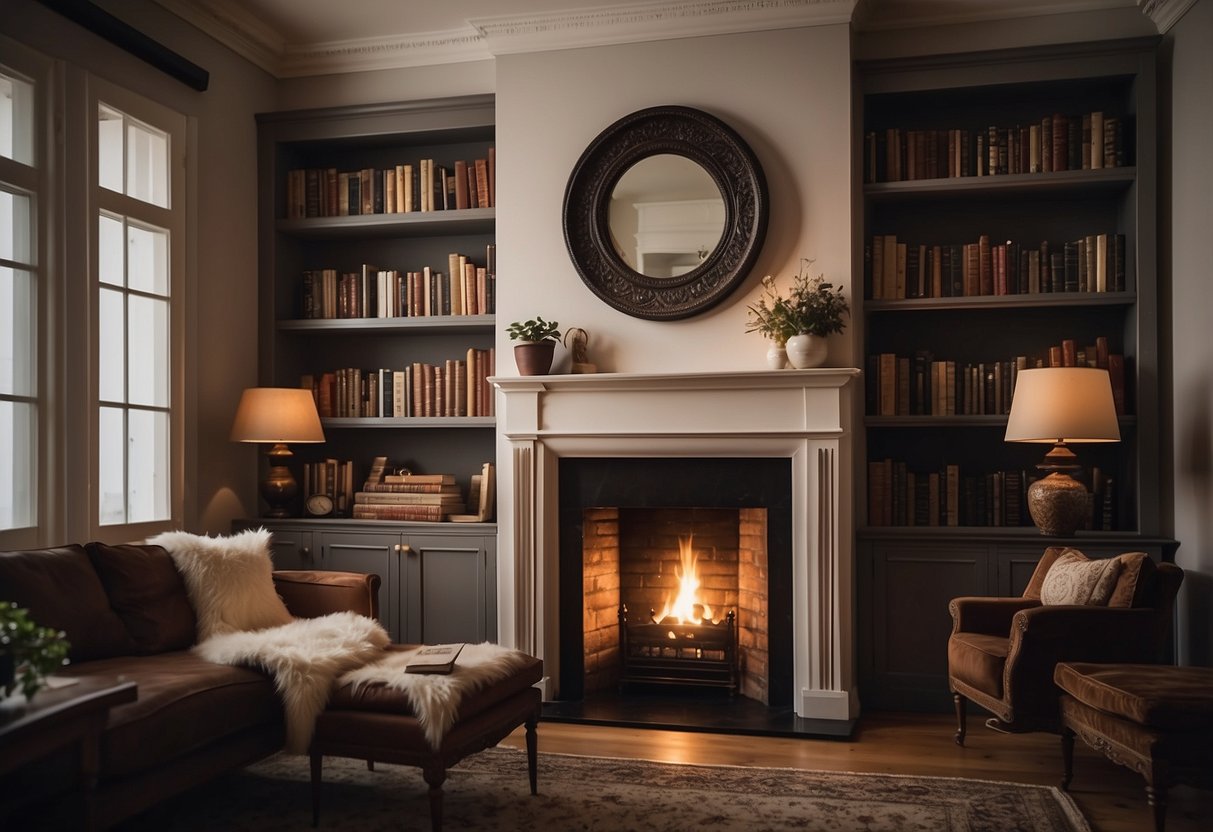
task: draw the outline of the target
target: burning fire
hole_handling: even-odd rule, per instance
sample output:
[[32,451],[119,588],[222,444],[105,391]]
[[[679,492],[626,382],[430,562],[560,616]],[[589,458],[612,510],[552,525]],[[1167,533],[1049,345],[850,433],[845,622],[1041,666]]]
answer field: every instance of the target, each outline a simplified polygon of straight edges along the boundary
[[690,624],[715,623],[712,607],[699,601],[697,589],[701,586],[696,566],[698,558],[692,547],[693,536],[679,537],[680,563],[676,571],[679,582],[678,594],[672,601],[667,594],[661,614],[654,616],[652,620],[657,623],[662,623],[669,619],[676,619],[678,624]]

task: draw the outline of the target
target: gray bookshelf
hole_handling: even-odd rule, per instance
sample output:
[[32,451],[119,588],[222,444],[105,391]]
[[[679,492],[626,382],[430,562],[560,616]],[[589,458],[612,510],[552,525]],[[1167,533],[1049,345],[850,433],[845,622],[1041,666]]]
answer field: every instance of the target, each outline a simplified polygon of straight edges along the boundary
[[[1096,231],[1126,235],[1126,291],[865,299],[859,321],[865,359],[883,353],[912,356],[920,349],[959,362],[994,362],[1020,355],[1039,357],[1066,338],[1085,346],[1101,335],[1126,359],[1126,409],[1118,445],[1077,447],[1082,463],[1100,468],[1115,480],[1115,529],[1080,533],[1068,542],[1092,556],[1142,549],[1163,560],[1173,557],[1175,542],[1160,537],[1156,199],[1156,39],[1133,40],[867,62],[858,65],[862,103],[858,110],[861,164],[869,134],[892,128],[915,130],[1006,128],[1034,123],[1057,112],[1069,115],[1102,111],[1127,123],[1128,164],[1116,168],[871,182],[861,185],[862,222],[857,230],[856,263],[863,263],[873,235],[897,235],[899,242],[952,245],[975,241],[981,233],[998,240],[1063,242]],[[1060,542],[1042,537],[1026,516],[1020,526],[870,525],[867,464],[862,465],[857,499],[864,508],[857,536],[857,599],[860,693],[864,708],[945,711],[952,707],[946,679],[946,645],[950,627],[947,600],[958,595],[1013,595],[1021,593],[1044,547]],[[1006,415],[882,415],[865,402],[860,460],[902,460],[910,471],[938,471],[950,463],[975,476],[998,470],[1032,471],[1044,453],[1039,446],[1004,443]]]

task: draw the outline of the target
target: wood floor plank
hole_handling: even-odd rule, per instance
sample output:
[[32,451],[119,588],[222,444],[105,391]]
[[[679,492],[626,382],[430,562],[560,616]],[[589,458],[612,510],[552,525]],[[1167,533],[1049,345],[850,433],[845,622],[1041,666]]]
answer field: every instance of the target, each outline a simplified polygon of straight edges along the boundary
[[[862,716],[854,739],[846,741],[775,738],[543,722],[539,728],[539,751],[610,757],[647,759],[668,762],[796,768],[810,770],[874,772],[1001,780],[1058,786],[1061,774],[1060,738],[1049,734],[1006,735],[987,730],[976,717],[971,719],[965,748],[953,743],[954,722],[947,715],[880,713]],[[1141,777],[1084,746],[1080,739],[1075,748],[1075,775],[1070,792],[1096,832],[1144,832],[1153,828]],[[1170,791],[1167,832],[1206,832],[1213,827],[1213,792],[1178,786]],[[521,729],[504,740],[507,745],[524,748]]]

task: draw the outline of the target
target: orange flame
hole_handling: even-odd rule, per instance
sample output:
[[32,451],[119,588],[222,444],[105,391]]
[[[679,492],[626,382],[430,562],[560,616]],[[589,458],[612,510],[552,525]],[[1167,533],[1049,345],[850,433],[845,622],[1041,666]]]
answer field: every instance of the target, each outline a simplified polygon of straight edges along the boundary
[[699,601],[698,592],[700,581],[697,572],[697,556],[692,547],[693,536],[679,537],[680,563],[676,571],[679,582],[679,589],[677,595],[673,600],[667,595],[662,612],[653,618],[654,622],[661,623],[668,618],[676,619],[679,624],[700,624],[705,622],[714,623],[712,607]]

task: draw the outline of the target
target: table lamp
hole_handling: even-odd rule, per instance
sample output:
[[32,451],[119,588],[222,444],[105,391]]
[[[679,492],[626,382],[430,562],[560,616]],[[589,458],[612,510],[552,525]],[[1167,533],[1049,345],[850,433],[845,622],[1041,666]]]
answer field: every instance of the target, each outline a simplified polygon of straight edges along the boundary
[[1029,487],[1027,497],[1029,514],[1043,535],[1071,536],[1086,524],[1090,511],[1088,493],[1084,485],[1070,476],[1082,470],[1075,455],[1067,445],[1072,443],[1113,442],[1121,440],[1109,373],[1104,369],[1081,367],[1052,367],[1022,370],[1018,373],[1004,441],[1053,444],[1052,448],[1037,468],[1046,474]]
[[231,431],[230,441],[273,444],[266,454],[269,461],[269,472],[261,484],[261,493],[269,506],[268,517],[282,518],[291,516],[291,507],[298,492],[297,483],[288,466],[292,454],[286,443],[323,443],[325,438],[312,392],[305,388],[248,388],[243,392]]

